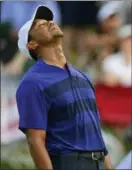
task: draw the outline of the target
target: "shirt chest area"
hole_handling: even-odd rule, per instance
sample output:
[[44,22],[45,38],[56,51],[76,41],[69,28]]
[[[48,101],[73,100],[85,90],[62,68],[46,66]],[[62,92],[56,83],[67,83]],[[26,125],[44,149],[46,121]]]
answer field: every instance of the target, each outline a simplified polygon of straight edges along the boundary
[[50,124],[54,123],[55,122],[60,122],[68,120],[79,119],[80,121],[80,115],[87,119],[88,114],[90,114],[90,112],[96,112],[96,105],[94,91],[89,83],[89,82],[82,77],[73,75],[71,77],[67,77],[61,81],[55,83],[48,89],[44,91],[48,98],[51,102],[51,105],[48,113],[49,123]]
[[[78,103],[79,106],[80,102],[82,104],[85,100],[94,101],[95,99],[95,97],[94,90],[90,82],[80,74],[79,74],[76,72],[70,72],[72,73],[62,74],[54,74],[54,77],[51,76],[47,79],[51,79],[51,83],[48,84],[48,87],[43,90],[44,94],[48,100],[50,100],[52,104],[52,107],[56,107],[54,108],[61,107],[67,107],[70,105],[76,103],[74,102]],[[54,81],[52,81],[53,80],[54,78]]]

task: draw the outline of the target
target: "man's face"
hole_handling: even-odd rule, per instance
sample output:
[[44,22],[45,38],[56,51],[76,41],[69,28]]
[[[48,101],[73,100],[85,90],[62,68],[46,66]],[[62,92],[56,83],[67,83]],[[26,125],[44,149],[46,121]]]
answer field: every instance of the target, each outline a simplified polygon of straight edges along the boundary
[[63,33],[58,26],[58,24],[57,26],[54,22],[53,24],[53,21],[48,21],[41,19],[36,19],[33,24],[30,30],[29,34],[31,38],[31,40],[35,41],[38,45],[46,45],[50,44],[54,42],[59,38],[63,37]]

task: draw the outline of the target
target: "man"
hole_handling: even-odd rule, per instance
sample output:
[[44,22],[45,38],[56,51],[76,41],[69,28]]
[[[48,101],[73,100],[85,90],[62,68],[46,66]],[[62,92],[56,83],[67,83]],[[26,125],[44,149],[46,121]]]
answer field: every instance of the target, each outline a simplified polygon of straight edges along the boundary
[[105,158],[106,169],[111,169],[109,156],[104,144],[100,129],[99,121],[99,117],[95,101],[94,90],[88,78],[82,73],[73,68],[70,64],[68,64],[62,50],[61,42],[63,35],[63,33],[57,25],[53,23],[53,14],[51,10],[44,6],[39,6],[36,11],[32,19],[29,21],[20,29],[19,34],[18,45],[21,52],[30,56],[36,60],[36,64],[28,71],[22,80],[16,94],[18,108],[20,116],[20,123],[19,128],[26,134],[31,154],[36,166],[38,169],[65,170],[72,170],[97,169],[103,164]]

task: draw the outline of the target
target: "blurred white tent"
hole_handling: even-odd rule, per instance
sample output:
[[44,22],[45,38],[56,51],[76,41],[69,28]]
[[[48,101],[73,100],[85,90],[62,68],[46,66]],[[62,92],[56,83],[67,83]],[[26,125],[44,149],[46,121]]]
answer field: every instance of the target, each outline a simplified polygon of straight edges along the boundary
[[128,154],[127,156],[126,154],[126,157],[122,159],[122,160],[116,168],[117,169],[132,169],[132,149]]

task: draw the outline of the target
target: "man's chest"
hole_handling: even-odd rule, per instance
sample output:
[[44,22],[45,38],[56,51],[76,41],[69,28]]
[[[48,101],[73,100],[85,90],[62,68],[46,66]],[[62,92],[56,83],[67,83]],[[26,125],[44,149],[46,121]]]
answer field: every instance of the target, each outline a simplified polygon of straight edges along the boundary
[[[58,81],[55,81],[50,83],[46,83],[48,84],[48,87],[43,89],[43,91],[47,98],[51,100],[52,102],[53,103],[59,106],[60,105],[65,105],[65,104],[73,102],[75,100],[83,99],[88,98],[94,99],[95,98],[94,89],[90,82],[86,79],[84,77],[73,74],[73,75],[63,77],[60,79],[59,80],[56,75],[56,79]],[[53,76],[52,78],[49,79],[53,79]]]
[[51,102],[51,106],[48,115],[49,113],[50,120],[52,120],[52,119],[57,121],[66,120],[80,113],[88,112],[88,110],[93,110],[95,106],[95,99],[94,90],[89,81],[88,81],[82,77],[77,75],[73,75],[66,77],[59,81],[57,81],[48,86],[48,88],[45,88],[43,92],[44,92],[45,97]]

